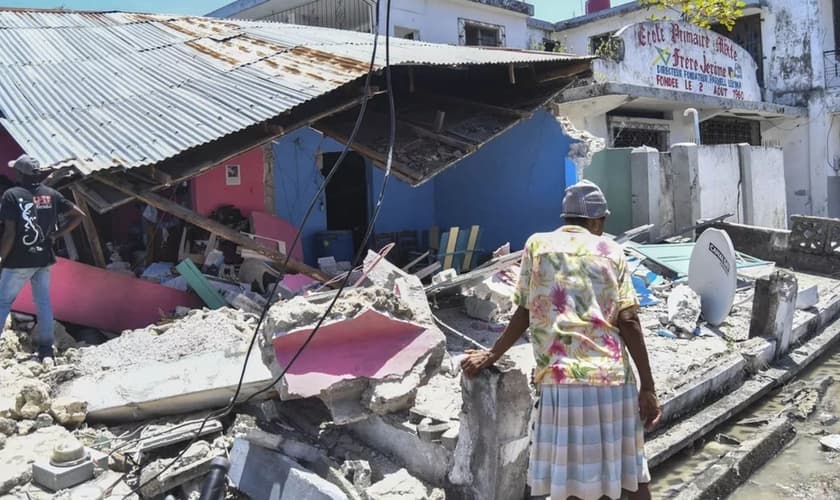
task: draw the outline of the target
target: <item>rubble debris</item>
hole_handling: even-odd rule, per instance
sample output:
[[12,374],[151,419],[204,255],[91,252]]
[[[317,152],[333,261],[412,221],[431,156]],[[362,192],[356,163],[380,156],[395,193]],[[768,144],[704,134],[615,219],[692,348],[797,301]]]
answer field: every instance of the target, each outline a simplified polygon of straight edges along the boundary
[[448,431],[451,426],[449,422],[439,423],[435,423],[431,418],[424,418],[417,427],[417,435],[423,440],[429,442],[440,442],[444,433]]
[[48,414],[44,413],[37,416],[35,420],[35,425],[34,430],[42,428],[49,427],[55,424],[55,422],[52,416]]
[[805,420],[815,411],[822,397],[825,393],[828,387],[834,383],[833,377],[828,376],[820,379],[812,383],[807,384],[801,381],[793,384],[786,389],[787,395],[782,399],[782,403],[786,405],[782,413],[787,413],[795,418],[799,420]]
[[821,412],[817,418],[817,422],[821,425],[825,426],[829,426],[834,424],[839,421],[836,415],[826,412]]
[[255,499],[266,500],[289,500],[293,499],[324,500],[347,500],[347,496],[338,487],[314,473],[305,469],[293,460],[279,453],[263,448],[244,439],[236,439],[230,456],[231,464],[229,477],[234,486],[240,491]]
[[174,464],[160,474],[174,460],[170,458],[159,459],[144,467],[140,476],[141,492],[145,497],[157,497],[168,491],[206,474],[210,469],[212,460],[225,452],[213,447],[209,442],[200,440],[192,444],[181,457],[176,459]]
[[500,312],[499,306],[494,302],[488,299],[484,299],[473,295],[469,295],[465,297],[464,302],[466,313],[469,317],[481,320],[485,322],[490,323],[495,321]]
[[37,430],[25,436],[14,436],[7,438],[6,445],[0,452],[0,496],[8,493],[14,488],[32,481],[32,463],[51,455],[55,444],[71,437],[68,431],[58,425]]
[[840,452],[840,435],[836,434],[830,434],[832,435],[825,436],[820,439],[820,443],[823,449],[830,451],[836,452]]
[[48,412],[50,408],[51,400],[49,393],[50,389],[46,384],[38,380],[27,380],[22,384],[20,390],[15,399],[15,406],[13,414],[17,419],[35,419],[39,414]]
[[683,332],[693,333],[696,327],[700,316],[701,308],[701,303],[700,298],[690,287],[681,284],[673,288],[667,302],[669,323],[674,325],[677,329]]
[[341,467],[342,472],[348,480],[352,481],[353,485],[359,490],[362,491],[371,486],[371,478],[372,470],[369,462],[362,460],[346,460]]
[[367,389],[362,395],[362,404],[375,414],[383,415],[409,409],[415,402],[418,387],[425,385],[429,380],[431,375],[441,364],[436,353],[428,353],[405,375],[394,380],[392,376],[379,381],[372,381]]
[[13,419],[0,417],[0,435],[11,436],[16,433],[16,423]]
[[405,469],[401,469],[394,473],[386,475],[382,480],[372,485],[364,491],[365,495],[368,500],[445,500],[444,490],[427,488],[422,482],[415,478]]
[[35,420],[25,419],[17,422],[17,434],[22,436],[30,434],[36,430],[36,424]]
[[561,126],[565,135],[575,140],[570,146],[567,156],[573,162],[577,168],[577,178],[583,179],[583,170],[590,165],[595,154],[606,148],[606,143],[605,139],[595,136],[587,131],[576,128],[568,117],[561,113],[557,107],[553,106],[551,109],[557,121]]
[[815,306],[819,301],[818,285],[815,284],[809,287],[799,289],[797,294],[796,303],[796,309],[808,309]]
[[73,427],[83,423],[86,417],[88,404],[86,401],[65,397],[59,397],[52,401],[50,408],[50,413],[58,423],[64,426]]
[[436,274],[432,278],[432,285],[440,285],[444,283],[452,281],[459,276],[455,269],[450,268],[442,271]]

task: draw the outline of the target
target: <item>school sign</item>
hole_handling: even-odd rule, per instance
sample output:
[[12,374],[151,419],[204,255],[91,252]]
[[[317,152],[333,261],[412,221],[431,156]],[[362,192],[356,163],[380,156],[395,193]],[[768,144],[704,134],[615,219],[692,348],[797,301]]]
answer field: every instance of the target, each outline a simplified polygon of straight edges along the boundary
[[621,29],[601,49],[601,58],[593,63],[594,79],[598,82],[614,82],[640,85],[736,100],[762,101],[761,93],[756,76],[757,66],[750,54],[730,39],[714,32],[681,22],[661,21],[634,24]]

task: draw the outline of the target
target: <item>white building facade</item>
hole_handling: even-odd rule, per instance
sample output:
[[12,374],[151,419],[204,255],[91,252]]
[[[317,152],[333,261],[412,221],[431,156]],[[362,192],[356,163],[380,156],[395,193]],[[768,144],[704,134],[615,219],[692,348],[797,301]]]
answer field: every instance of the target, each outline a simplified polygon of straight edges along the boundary
[[[713,27],[712,32],[665,22],[650,24],[651,15],[662,16],[664,12],[644,9],[633,3],[556,23],[553,36],[566,52],[603,55],[593,66],[592,84],[564,92],[561,107],[576,125],[604,138],[613,146],[653,146],[665,151],[671,144],[695,141],[696,134],[692,115],[684,116],[687,107],[699,110],[701,143],[709,144],[740,143],[776,145],[784,149],[788,213],[840,217],[840,127],[836,122],[840,107],[840,48],[840,0],[816,0],[810,3],[793,0],[762,0],[748,4],[732,32],[722,27]],[[700,75],[705,56],[715,65],[706,76]],[[737,48],[730,50],[718,35],[737,42]],[[643,51],[653,47],[665,51],[661,54]],[[622,43],[604,43],[616,35]],[[726,56],[731,51],[738,60]]]
[[[522,49],[541,48],[545,38],[549,38],[553,27],[551,23],[532,19],[534,8],[531,4],[516,0],[392,0],[389,31],[393,36],[443,44],[500,47]],[[371,32],[375,24],[375,0],[237,0],[209,14],[213,17],[276,21],[281,22]],[[380,4],[380,34],[385,34],[385,1]]]

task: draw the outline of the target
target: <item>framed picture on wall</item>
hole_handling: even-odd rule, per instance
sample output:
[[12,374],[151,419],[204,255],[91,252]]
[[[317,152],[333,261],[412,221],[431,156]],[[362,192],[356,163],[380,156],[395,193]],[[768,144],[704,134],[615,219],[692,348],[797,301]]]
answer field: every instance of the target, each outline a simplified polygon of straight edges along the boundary
[[231,186],[236,186],[241,185],[241,170],[239,165],[226,165],[226,185]]

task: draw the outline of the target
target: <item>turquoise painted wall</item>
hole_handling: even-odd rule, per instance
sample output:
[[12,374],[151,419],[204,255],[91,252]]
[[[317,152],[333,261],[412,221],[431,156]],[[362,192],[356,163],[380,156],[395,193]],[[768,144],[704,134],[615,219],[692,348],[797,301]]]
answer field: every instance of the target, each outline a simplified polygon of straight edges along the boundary
[[600,186],[606,197],[611,214],[606,221],[606,231],[613,234],[617,234],[632,228],[632,207],[631,172],[630,160],[632,148],[609,148],[594,154],[591,165],[584,169],[584,178],[590,180]]

